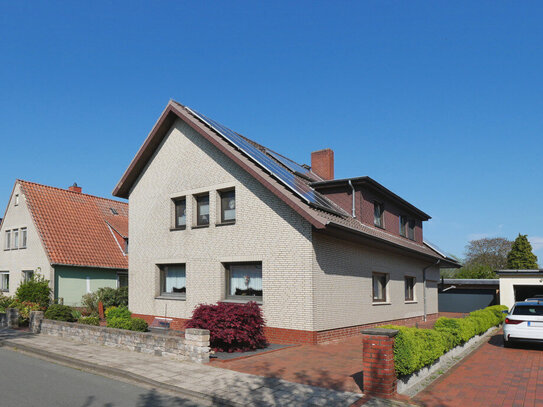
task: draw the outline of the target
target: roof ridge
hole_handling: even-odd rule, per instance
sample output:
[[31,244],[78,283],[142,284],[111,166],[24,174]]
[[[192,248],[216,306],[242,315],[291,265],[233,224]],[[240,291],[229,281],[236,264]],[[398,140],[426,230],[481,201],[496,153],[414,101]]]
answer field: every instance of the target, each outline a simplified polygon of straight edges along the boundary
[[80,192],[71,191],[67,189],[52,186],[38,183],[30,181],[20,179],[16,179],[16,182],[35,185],[38,186],[56,190],[68,193],[76,194],[79,196],[83,195],[92,198],[108,201],[128,206],[128,202],[125,202],[112,199]]

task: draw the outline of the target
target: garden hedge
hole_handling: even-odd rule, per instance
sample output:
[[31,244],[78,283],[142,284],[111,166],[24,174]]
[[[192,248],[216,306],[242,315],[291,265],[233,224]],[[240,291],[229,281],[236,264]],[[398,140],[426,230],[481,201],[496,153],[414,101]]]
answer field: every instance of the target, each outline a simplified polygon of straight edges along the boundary
[[395,339],[394,354],[395,367],[397,376],[403,376],[415,372],[432,363],[445,353],[453,348],[466,342],[473,337],[486,331],[492,327],[504,322],[505,316],[502,311],[507,310],[507,306],[497,305],[473,312],[464,318],[448,318],[442,317],[437,320],[433,329],[422,329],[411,327],[388,325],[383,326],[383,328],[397,329],[399,332]]

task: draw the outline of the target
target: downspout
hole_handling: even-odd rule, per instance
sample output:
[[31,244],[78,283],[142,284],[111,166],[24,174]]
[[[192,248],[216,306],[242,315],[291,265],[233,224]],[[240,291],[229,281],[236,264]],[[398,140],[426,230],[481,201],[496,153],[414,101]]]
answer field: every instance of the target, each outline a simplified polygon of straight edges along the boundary
[[352,217],[355,218],[356,218],[355,207],[355,190],[353,185],[350,179],[349,178],[348,183],[352,190]]
[[427,320],[427,303],[426,282],[426,271],[428,268],[436,266],[440,264],[441,260],[440,258],[435,264],[431,264],[423,268],[423,297],[424,317],[424,322],[428,321]]

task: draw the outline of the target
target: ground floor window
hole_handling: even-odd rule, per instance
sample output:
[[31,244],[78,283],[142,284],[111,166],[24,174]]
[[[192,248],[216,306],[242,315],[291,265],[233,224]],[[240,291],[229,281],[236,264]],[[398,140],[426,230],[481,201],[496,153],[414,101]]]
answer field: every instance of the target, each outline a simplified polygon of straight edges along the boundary
[[373,302],[387,302],[387,295],[386,290],[387,292],[388,274],[384,273],[373,273],[372,277],[373,293]]
[[406,276],[405,279],[405,301],[414,301],[414,296],[415,278],[410,276]]
[[227,298],[249,300],[261,301],[263,296],[262,281],[262,264],[260,263],[250,263],[228,264],[226,266]]
[[161,289],[161,295],[168,296],[185,297],[186,293],[186,269],[184,264],[169,264],[167,265],[160,265]]
[[32,270],[24,270],[22,271],[23,275],[23,281],[25,282],[29,281],[33,278],[34,274],[34,271]]
[[9,272],[0,272],[0,291],[4,291],[5,292],[9,291]]
[[126,273],[118,273],[117,276],[117,281],[118,287],[128,287],[128,274]]

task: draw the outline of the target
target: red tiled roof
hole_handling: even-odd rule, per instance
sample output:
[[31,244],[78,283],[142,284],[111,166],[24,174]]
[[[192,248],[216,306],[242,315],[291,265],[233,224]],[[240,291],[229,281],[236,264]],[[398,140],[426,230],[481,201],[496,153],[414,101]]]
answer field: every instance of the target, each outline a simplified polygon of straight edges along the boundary
[[128,269],[128,260],[122,249],[123,238],[128,237],[128,204],[126,203],[21,180],[18,180],[35,224],[51,263],[54,264]]

